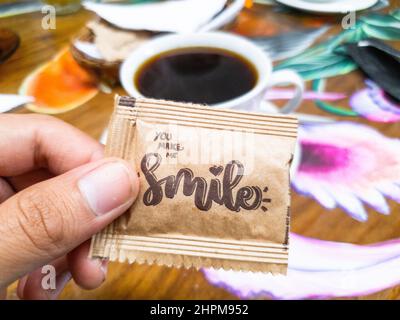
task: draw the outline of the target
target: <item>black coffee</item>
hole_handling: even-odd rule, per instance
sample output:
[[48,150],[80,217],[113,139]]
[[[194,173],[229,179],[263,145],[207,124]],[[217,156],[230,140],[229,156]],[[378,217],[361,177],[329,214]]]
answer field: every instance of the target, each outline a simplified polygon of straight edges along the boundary
[[244,58],[234,53],[229,51],[211,48],[200,48],[195,48],[179,49],[165,52],[153,57],[144,63],[139,69],[135,76],[134,83],[139,90],[145,97],[195,103],[214,104],[224,102],[242,95],[250,91],[256,84],[258,76],[254,66]]

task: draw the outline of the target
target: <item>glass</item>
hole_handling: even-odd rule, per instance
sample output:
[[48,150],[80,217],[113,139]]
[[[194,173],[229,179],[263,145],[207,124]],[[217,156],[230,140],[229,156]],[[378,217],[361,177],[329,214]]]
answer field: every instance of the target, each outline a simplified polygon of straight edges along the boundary
[[70,14],[78,11],[81,7],[81,0],[43,0],[41,1],[45,4],[54,6],[57,14],[62,15]]

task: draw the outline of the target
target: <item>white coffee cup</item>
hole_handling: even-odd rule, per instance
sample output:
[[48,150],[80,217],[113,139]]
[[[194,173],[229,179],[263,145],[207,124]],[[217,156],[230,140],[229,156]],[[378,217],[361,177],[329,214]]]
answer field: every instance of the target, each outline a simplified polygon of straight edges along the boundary
[[271,60],[265,52],[256,45],[242,37],[228,33],[222,32],[203,32],[205,33],[182,34],[172,34],[160,36],[153,39],[142,45],[130,54],[130,55],[123,63],[120,70],[120,80],[123,87],[132,97],[142,97],[143,95],[136,86],[133,80],[137,71],[146,61],[159,54],[168,51],[180,49],[205,47],[228,50],[245,58],[253,64],[258,74],[258,79],[256,85],[248,92],[233,99],[222,102],[212,105],[216,107],[238,109],[243,109],[251,111],[258,111],[268,89],[274,86],[292,84],[296,89],[293,98],[287,102],[285,106],[279,109],[273,108],[265,111],[265,105],[262,111],[288,113],[293,112],[299,105],[302,99],[304,88],[304,83],[300,76],[295,72],[291,70],[283,70],[272,72],[272,64]]

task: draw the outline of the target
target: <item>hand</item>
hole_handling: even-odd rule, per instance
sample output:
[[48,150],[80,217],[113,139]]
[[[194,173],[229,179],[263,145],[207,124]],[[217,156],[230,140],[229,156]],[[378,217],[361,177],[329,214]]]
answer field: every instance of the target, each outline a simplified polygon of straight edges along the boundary
[[[138,193],[138,181],[137,176],[125,161],[113,158],[103,158],[103,150],[101,145],[83,133],[63,122],[47,116],[29,115],[0,115],[0,283],[0,298],[9,284],[20,278],[17,291],[20,298],[31,299],[49,299],[57,297],[65,285],[72,277],[77,284],[86,289],[96,288],[104,281],[106,273],[106,262],[98,259],[89,259],[88,255],[91,236],[98,232],[127,210],[132,204]],[[56,290],[46,290],[42,288],[42,265],[52,264],[56,271]]]

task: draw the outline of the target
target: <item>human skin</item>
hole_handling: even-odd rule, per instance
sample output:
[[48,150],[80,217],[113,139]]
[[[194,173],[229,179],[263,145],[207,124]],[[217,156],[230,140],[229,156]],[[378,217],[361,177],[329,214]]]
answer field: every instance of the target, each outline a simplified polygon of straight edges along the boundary
[[[88,257],[91,236],[98,232],[127,210],[136,198],[139,188],[137,175],[124,160],[113,158],[104,158],[102,145],[75,128],[55,118],[39,115],[19,115],[5,114],[0,116],[0,254],[0,299],[5,297],[7,286],[19,279],[17,294],[22,299],[56,299],[71,278],[82,288],[93,289],[101,285],[106,277],[107,261]],[[56,290],[47,290],[42,287],[42,266],[52,264],[56,271]]]

